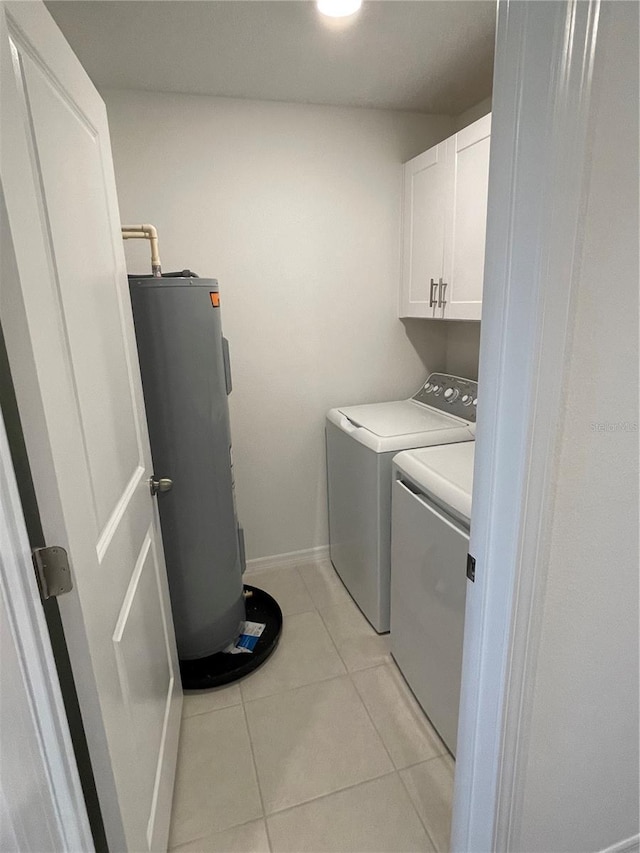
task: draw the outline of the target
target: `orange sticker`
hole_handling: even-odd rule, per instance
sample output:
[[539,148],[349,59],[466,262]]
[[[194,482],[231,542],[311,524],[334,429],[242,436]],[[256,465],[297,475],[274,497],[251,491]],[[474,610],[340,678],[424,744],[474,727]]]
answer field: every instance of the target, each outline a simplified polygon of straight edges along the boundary
[[212,302],[213,307],[219,307],[220,305],[220,297],[218,292],[210,292],[211,304]]

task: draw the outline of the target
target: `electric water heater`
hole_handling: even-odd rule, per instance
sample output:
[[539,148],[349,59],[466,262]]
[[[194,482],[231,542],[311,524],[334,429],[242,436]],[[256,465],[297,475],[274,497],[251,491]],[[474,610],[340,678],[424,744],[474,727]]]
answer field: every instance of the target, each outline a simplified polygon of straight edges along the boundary
[[158,500],[168,578],[179,657],[184,662],[215,655],[238,638],[246,617],[243,592],[244,550],[243,533],[236,516],[228,402],[231,384],[228,344],[222,334],[217,280],[200,278],[188,271],[161,277],[129,276],[129,282]]

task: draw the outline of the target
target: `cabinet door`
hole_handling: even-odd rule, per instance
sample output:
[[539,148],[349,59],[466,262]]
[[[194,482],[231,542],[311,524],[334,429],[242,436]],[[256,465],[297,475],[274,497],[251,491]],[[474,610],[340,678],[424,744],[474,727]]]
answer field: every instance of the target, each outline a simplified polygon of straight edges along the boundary
[[448,184],[447,143],[443,142],[404,164],[403,273],[399,311],[401,317],[436,317],[437,287],[431,288],[430,280],[437,282],[444,274],[444,257],[446,206],[444,202]]
[[450,208],[447,217],[444,260],[444,281],[448,284],[444,293],[442,316],[447,319],[481,320],[488,184],[491,116],[487,115],[465,128],[447,141],[449,147],[448,158],[452,164],[453,186],[449,199]]

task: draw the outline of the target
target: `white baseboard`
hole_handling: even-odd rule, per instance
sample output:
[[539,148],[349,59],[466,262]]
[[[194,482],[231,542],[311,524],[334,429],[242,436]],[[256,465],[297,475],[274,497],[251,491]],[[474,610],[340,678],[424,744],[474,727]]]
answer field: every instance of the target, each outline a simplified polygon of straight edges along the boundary
[[637,834],[633,836],[617,843],[605,849],[600,851],[600,853],[637,853],[640,849],[640,835]]
[[276,555],[251,559],[247,561],[245,574],[252,574],[274,568],[310,564],[320,560],[329,558],[329,545],[324,545],[313,548]]

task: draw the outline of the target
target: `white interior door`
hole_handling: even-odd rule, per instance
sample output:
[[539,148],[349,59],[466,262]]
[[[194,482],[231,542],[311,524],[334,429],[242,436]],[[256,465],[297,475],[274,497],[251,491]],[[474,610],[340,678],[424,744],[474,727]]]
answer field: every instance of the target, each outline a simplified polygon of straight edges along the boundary
[[152,471],[127,284],[105,106],[42,3],[0,3],[1,92],[0,168],[18,275],[0,282],[0,310],[46,541],[68,548],[75,587],[60,606],[110,849],[142,851],[166,847],[181,710],[181,691],[157,510],[147,484]]

